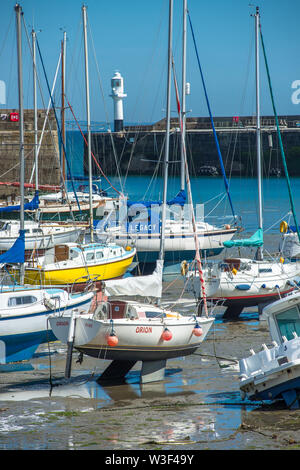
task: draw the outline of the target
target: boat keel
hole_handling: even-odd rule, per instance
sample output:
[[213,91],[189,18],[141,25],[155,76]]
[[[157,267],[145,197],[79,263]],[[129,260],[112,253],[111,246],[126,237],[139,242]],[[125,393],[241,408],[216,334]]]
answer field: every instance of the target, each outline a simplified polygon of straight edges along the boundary
[[243,310],[243,306],[237,305],[232,305],[227,307],[225,313],[224,311],[223,318],[226,319],[237,319],[242,311]]
[[[104,371],[101,375],[97,380],[97,383],[101,384],[105,383],[106,385],[109,383],[125,383],[125,377],[130,370],[136,363],[138,361],[127,361],[113,360],[110,364]],[[142,366],[140,376],[140,383],[142,384],[164,380],[165,374],[166,360],[158,360],[156,361],[142,361]]]

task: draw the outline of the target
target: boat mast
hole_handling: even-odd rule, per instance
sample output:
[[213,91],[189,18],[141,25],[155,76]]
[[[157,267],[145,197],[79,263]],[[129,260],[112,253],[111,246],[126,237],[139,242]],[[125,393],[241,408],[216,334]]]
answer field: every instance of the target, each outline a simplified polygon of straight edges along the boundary
[[66,143],[65,139],[66,135],[65,130],[65,81],[66,49],[66,32],[64,31],[63,35],[63,39],[61,43],[61,55],[62,59],[61,76],[61,112],[62,134],[62,139],[63,141],[61,147],[62,172],[63,176],[63,181],[62,188],[64,188],[66,175],[65,166],[65,160],[66,156],[64,151]]
[[[263,224],[262,201],[262,180],[261,157],[261,139],[260,116],[260,94],[259,71],[259,24],[260,22],[259,7],[256,7],[255,22],[256,53],[256,57],[255,61],[256,65],[256,136],[257,158],[258,191],[259,217],[259,228],[263,230]],[[263,256],[262,247],[258,247],[256,257],[258,260],[262,260]]]
[[[25,178],[24,143],[24,117],[23,96],[22,55],[22,38],[21,21],[22,9],[20,5],[16,3],[15,8],[16,15],[17,37],[17,47],[18,69],[18,84],[19,106],[19,124],[20,140],[19,144],[20,160],[20,233],[24,233],[24,186]],[[20,270],[20,285],[24,284],[24,275],[25,271],[24,267],[24,263],[21,263]]]
[[36,33],[33,28],[32,33],[32,43],[33,65],[33,93],[34,115],[34,150],[35,172],[35,191],[38,191],[38,137],[37,114],[37,94],[36,73],[37,75],[36,66]]
[[166,118],[166,131],[165,152],[164,156],[163,177],[164,184],[163,193],[162,213],[161,224],[161,229],[160,248],[159,259],[162,260],[164,259],[164,243],[165,233],[166,211],[167,192],[168,180],[169,151],[170,120],[170,114],[171,80],[172,56],[172,33],[173,11],[173,0],[169,0],[169,26],[168,49],[168,62],[167,85],[167,95]]
[[187,27],[186,29],[187,19],[186,21],[187,15],[187,0],[183,0],[183,26],[182,49],[182,128],[181,161],[181,190],[185,190],[185,158],[184,153],[183,142],[185,142],[186,130],[186,35]]
[[90,113],[89,88],[89,80],[88,59],[87,36],[86,6],[83,6],[82,9],[83,18],[84,40],[85,62],[85,71],[86,93],[86,101],[87,123],[88,145],[88,161],[89,183],[89,198],[90,214],[89,218],[90,226],[91,242],[95,241],[94,240],[93,219],[92,191],[92,170],[91,147],[91,136]]

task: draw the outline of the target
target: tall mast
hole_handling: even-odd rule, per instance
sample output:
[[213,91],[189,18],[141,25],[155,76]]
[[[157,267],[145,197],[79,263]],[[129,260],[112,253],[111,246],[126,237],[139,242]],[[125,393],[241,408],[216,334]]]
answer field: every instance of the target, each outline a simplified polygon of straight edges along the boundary
[[89,184],[89,197],[90,215],[89,219],[90,223],[91,243],[94,241],[93,220],[92,190],[92,171],[91,148],[91,136],[90,113],[89,88],[89,80],[88,59],[87,36],[87,27],[86,10],[86,6],[83,6],[82,9],[83,17],[84,39],[85,61],[85,71],[86,93],[86,102],[87,122],[88,144],[88,162]]
[[163,179],[164,183],[163,194],[162,213],[161,224],[161,231],[160,248],[159,259],[162,260],[164,259],[164,243],[165,233],[166,211],[167,192],[168,180],[169,149],[170,122],[170,114],[171,80],[172,56],[172,34],[173,12],[173,0],[169,0],[169,26],[168,49],[168,63],[167,86],[167,95],[166,118],[166,134],[165,149],[164,160]]
[[183,0],[183,25],[182,48],[182,99],[182,128],[181,161],[181,190],[185,190],[185,159],[184,155],[183,142],[185,142],[186,126],[186,28],[187,20],[186,22],[187,14],[187,0]]
[[[262,201],[262,180],[261,157],[261,139],[260,116],[260,94],[259,71],[259,24],[260,22],[259,7],[256,7],[255,22],[256,53],[256,57],[255,61],[256,65],[256,136],[257,158],[257,164],[258,186],[258,194],[259,216],[259,228],[263,230],[263,224]],[[263,255],[262,248],[258,246],[256,257],[259,261],[263,259]]]
[[[18,84],[19,106],[19,118],[20,146],[19,153],[20,151],[20,233],[23,232],[24,234],[24,189],[25,175],[24,152],[24,118],[23,95],[23,88],[22,45],[22,36],[21,21],[22,9],[20,5],[16,3],[15,8],[16,15],[17,37],[17,47],[18,69]],[[24,264],[22,263],[20,267],[20,285],[24,284]]]
[[36,32],[32,29],[32,41],[33,63],[33,93],[34,115],[34,150],[35,172],[35,191],[38,191],[38,186],[39,182],[38,177],[38,137],[37,114],[37,87],[36,78],[37,74],[36,67]]
[[64,181],[63,182],[62,187],[63,189],[66,177],[65,164],[65,158],[66,158],[64,150],[66,145],[65,138],[66,137],[65,132],[65,73],[66,67],[65,69],[66,63],[66,31],[63,34],[63,40],[61,43],[61,55],[62,59],[61,76],[61,112],[62,134],[62,138],[63,142],[61,146],[62,171]]

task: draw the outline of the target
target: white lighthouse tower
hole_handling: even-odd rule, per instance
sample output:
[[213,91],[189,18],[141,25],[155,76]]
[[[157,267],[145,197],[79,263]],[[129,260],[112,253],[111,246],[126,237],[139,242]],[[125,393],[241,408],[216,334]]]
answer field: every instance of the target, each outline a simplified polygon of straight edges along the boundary
[[123,130],[123,99],[128,95],[124,93],[124,85],[123,78],[117,70],[111,80],[112,95],[109,95],[113,98],[114,104],[114,131],[119,132]]

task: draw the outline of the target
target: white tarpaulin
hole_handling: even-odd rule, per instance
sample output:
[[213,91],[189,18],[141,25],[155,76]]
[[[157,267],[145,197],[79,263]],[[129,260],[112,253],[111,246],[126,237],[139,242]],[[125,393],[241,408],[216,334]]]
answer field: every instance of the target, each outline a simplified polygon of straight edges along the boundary
[[111,280],[105,281],[105,294],[108,296],[119,296],[123,295],[132,296],[155,297],[160,298],[162,294],[162,282],[163,260],[157,260],[155,269],[153,273],[149,275],[143,276],[129,277],[121,279]]

